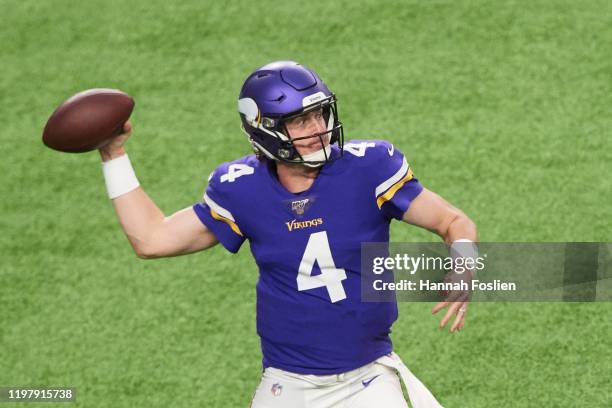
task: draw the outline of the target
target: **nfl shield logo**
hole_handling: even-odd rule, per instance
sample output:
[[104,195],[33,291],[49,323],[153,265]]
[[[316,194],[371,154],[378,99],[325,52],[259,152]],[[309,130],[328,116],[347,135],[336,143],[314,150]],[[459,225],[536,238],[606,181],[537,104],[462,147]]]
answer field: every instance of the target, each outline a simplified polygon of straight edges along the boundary
[[303,215],[309,200],[308,198],[302,200],[292,201],[291,206],[291,210],[298,215]]
[[276,383],[272,385],[271,390],[272,394],[276,397],[280,395],[282,391],[282,385],[278,384],[280,383]]
[[306,197],[302,197],[298,199],[296,198],[288,200],[284,200],[283,202],[292,213],[299,218],[303,217],[305,213],[306,213],[316,200],[316,196],[312,195]]

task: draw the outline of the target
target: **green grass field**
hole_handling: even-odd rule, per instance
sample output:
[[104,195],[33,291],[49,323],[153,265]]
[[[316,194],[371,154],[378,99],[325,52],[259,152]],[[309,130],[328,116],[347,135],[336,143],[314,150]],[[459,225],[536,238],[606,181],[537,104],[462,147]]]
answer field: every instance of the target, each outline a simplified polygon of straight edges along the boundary
[[[121,88],[135,97],[134,134],[127,147],[144,189],[167,214],[200,200],[209,173],[219,164],[250,152],[239,126],[236,101],[242,81],[251,70],[274,59],[295,59],[317,70],[337,96],[347,138],[386,138],[405,152],[421,182],[462,209],[478,223],[481,241],[612,241],[612,140],[612,58],[612,4],[608,1],[320,1],[294,2],[130,1],[0,0],[0,136],[1,146],[0,386],[74,386],[79,394],[74,407],[247,407],[260,377],[260,350],[255,328],[255,284],[258,272],[246,245],[237,256],[220,247],[187,257],[150,261],[137,259],[123,235],[105,192],[97,153],[78,155],[59,154],[44,147],[40,139],[43,124],[56,105],[75,92],[92,87]],[[439,318],[430,315],[431,304],[402,304],[393,337],[397,353],[447,407],[612,407],[612,306],[608,303],[473,303],[465,330],[454,336],[437,329]],[[393,241],[434,241],[436,236],[398,223],[393,227]]]

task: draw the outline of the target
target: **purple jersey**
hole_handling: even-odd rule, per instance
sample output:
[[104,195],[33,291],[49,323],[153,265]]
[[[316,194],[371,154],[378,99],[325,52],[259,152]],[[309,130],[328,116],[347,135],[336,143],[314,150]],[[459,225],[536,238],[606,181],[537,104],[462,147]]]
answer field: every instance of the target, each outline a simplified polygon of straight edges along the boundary
[[277,179],[273,162],[250,155],[229,163],[222,164],[212,174],[202,202],[193,207],[199,218],[229,252],[236,252],[247,238],[260,273],[257,285],[257,330],[261,340],[264,367],[270,366],[293,372],[307,374],[330,374],[346,372],[369,363],[393,350],[389,334],[397,315],[397,305],[393,303],[361,303],[360,298],[361,242],[388,242],[390,219],[400,219],[412,201],[422,190],[402,153],[384,140],[361,140],[347,143],[341,158],[335,145],[331,154],[338,158],[322,166],[319,174],[308,190],[295,194],[286,190]]

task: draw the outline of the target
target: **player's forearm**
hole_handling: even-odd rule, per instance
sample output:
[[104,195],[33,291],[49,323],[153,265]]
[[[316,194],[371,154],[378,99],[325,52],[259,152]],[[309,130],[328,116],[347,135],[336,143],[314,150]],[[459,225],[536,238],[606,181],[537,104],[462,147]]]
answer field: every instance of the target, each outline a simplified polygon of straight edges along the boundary
[[155,251],[153,243],[155,232],[163,222],[165,217],[163,213],[144,191],[140,186],[133,169],[122,145],[114,146],[110,145],[100,150],[106,184],[109,196],[112,200],[117,216],[126,235],[136,254],[140,257],[149,258]]
[[134,190],[113,200],[113,204],[120,223],[124,232],[135,252],[139,257],[146,258],[152,257],[155,252],[154,243],[155,232],[161,225],[165,218],[164,214],[150,198],[142,188],[139,187]]

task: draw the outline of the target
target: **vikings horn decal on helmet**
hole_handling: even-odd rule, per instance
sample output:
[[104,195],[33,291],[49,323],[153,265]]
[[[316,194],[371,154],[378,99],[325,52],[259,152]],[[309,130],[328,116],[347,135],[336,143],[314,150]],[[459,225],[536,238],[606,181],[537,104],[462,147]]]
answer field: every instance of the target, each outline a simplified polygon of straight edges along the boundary
[[[342,153],[344,139],[342,125],[338,118],[335,95],[331,92],[315,72],[293,61],[276,61],[257,69],[244,82],[239,96],[238,107],[242,122],[242,127],[255,149],[271,159],[292,163],[299,163],[312,167],[318,167],[330,160],[331,144],[337,143]],[[285,125],[288,120],[305,113],[321,109],[326,126],[326,131],[302,137],[291,139]],[[321,144],[321,150],[301,156],[294,144],[296,140],[317,138]]]

